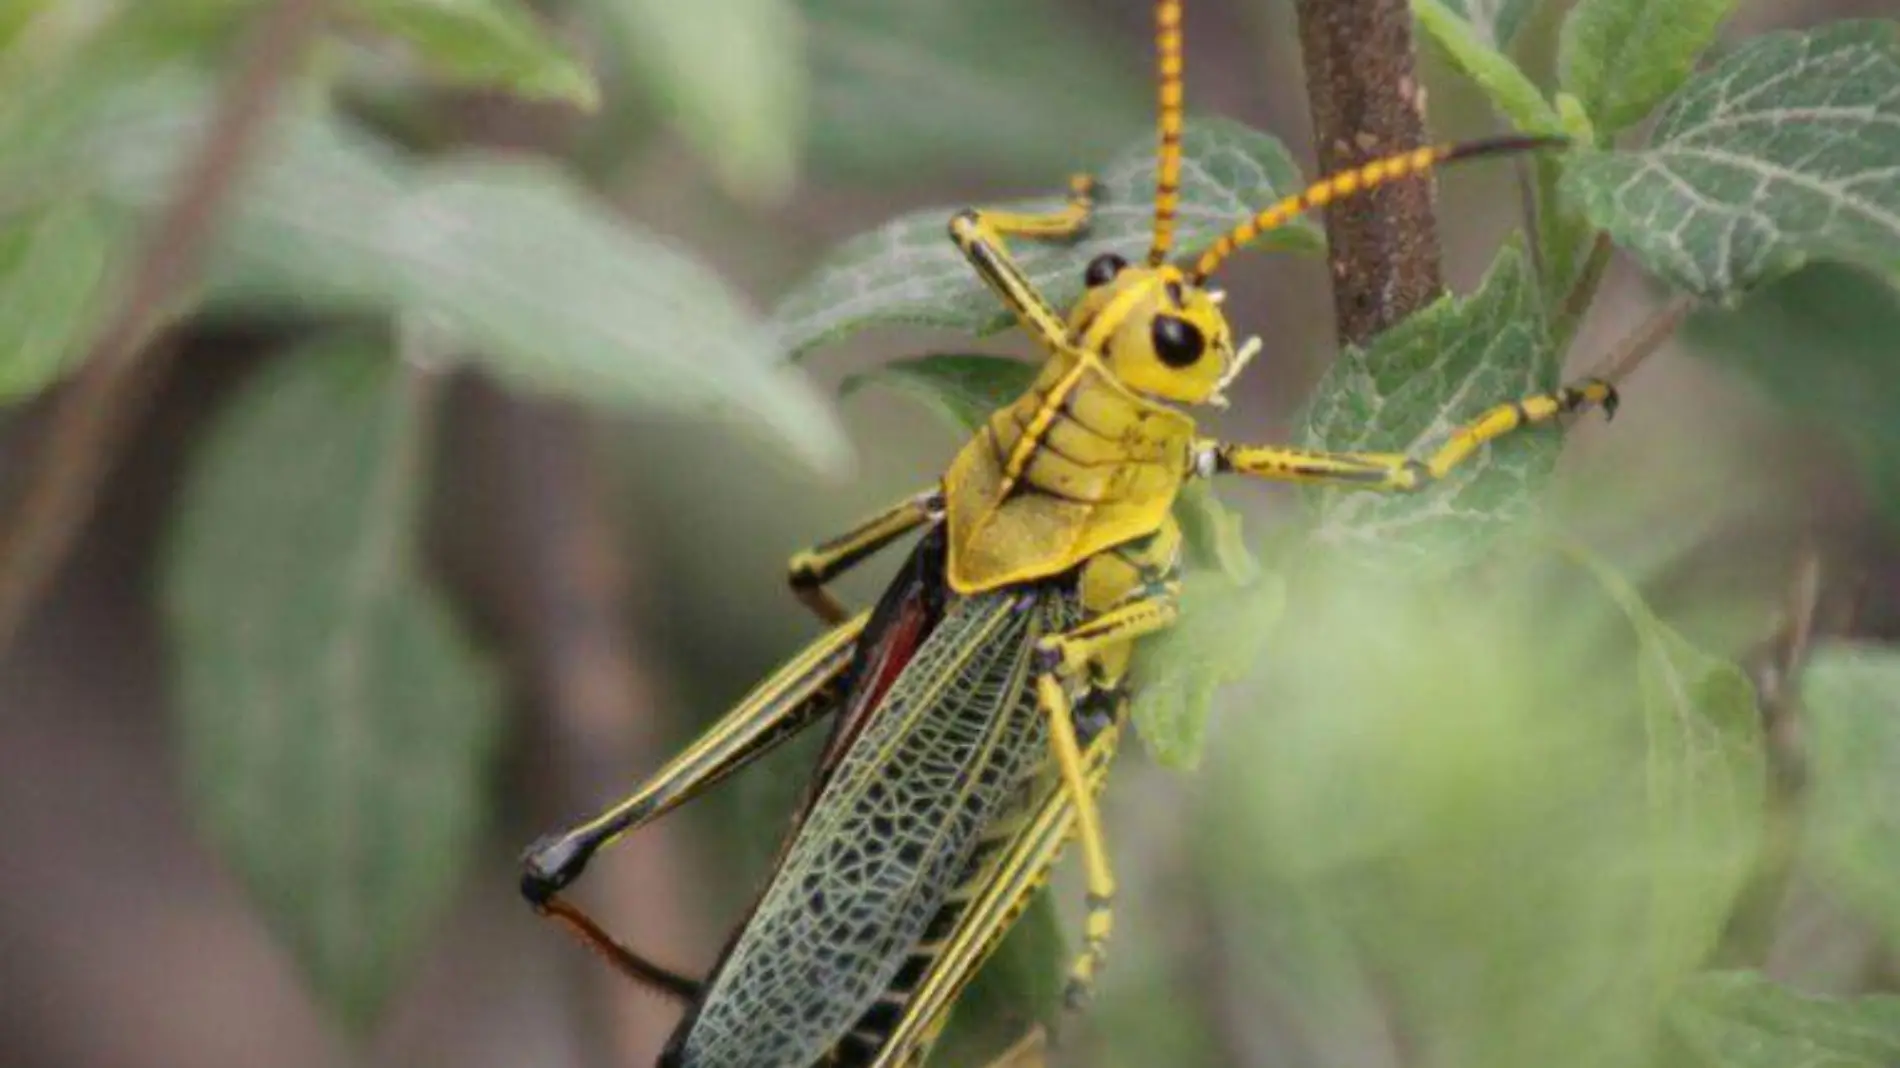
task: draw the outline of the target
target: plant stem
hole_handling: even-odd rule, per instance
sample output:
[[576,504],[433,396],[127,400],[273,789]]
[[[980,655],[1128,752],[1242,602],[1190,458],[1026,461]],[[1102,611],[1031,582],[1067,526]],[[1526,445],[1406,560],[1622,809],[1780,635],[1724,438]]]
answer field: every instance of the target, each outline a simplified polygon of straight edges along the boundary
[[1552,323],[1552,331],[1557,351],[1562,353],[1567,351],[1583,318],[1594,301],[1610,262],[1613,246],[1606,235],[1599,233],[1578,272],[1577,279],[1565,295]]
[[[1423,115],[1424,96],[1415,75],[1411,12],[1407,0],[1298,0],[1297,6],[1317,157],[1324,174],[1425,143]],[[1333,205],[1326,214],[1338,338],[1344,344],[1361,345],[1436,299],[1443,290],[1432,183],[1426,179],[1397,182]]]
[[0,527],[0,657],[4,655],[85,525],[117,451],[127,438],[141,402],[162,371],[164,347],[148,344],[169,301],[193,280],[219,208],[227,198],[283,90],[323,24],[326,0],[281,0],[263,16],[217,100],[205,139],[186,169],[167,207],[151,227],[141,256],[129,274],[118,311],[98,335],[73,382],[62,391],[15,508]]
[[1699,304],[1696,298],[1679,294],[1662,306],[1629,335],[1592,376],[1613,384],[1619,384],[1670,338]]

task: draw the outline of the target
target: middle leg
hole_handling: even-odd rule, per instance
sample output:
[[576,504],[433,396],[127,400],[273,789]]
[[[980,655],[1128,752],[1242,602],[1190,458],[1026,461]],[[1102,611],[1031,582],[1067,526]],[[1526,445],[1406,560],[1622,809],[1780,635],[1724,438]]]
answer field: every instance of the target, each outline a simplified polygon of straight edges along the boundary
[[1172,626],[1178,616],[1177,587],[1172,581],[1156,592],[1143,594],[1067,632],[1044,640],[1038,648],[1037,683],[1039,705],[1048,723],[1049,745],[1064,790],[1074,805],[1074,830],[1083,861],[1088,905],[1084,929],[1084,948],[1071,967],[1065,998],[1071,1006],[1087,1001],[1106,953],[1107,942],[1112,931],[1115,884],[1082,745],[1077,737],[1068,687],[1072,680],[1084,677],[1092,666],[1110,660],[1121,661],[1135,638]]

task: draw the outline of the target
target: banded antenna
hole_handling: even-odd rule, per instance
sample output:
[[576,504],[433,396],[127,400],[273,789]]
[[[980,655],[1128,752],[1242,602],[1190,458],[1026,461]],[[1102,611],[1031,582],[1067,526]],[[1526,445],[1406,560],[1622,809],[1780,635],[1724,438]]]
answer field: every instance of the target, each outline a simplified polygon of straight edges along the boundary
[[1165,262],[1174,240],[1179,201],[1183,99],[1182,70],[1181,0],[1156,0],[1156,36],[1159,96],[1154,225],[1148,261],[1151,266],[1158,266]]
[[[1456,162],[1565,146],[1569,142],[1562,137],[1510,135],[1447,145],[1425,147],[1382,158],[1318,180],[1301,192],[1266,207],[1221,237],[1199,257],[1188,277],[1196,284],[1203,284],[1229,256],[1257,239],[1261,234],[1280,227],[1309,210],[1363,193],[1396,180],[1423,174]],[[1157,218],[1157,241],[1161,233]]]

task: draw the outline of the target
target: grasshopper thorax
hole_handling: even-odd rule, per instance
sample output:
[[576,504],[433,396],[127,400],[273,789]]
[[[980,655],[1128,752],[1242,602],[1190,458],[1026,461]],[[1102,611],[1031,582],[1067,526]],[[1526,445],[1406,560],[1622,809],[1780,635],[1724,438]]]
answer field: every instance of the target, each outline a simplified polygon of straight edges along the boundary
[[1220,307],[1223,294],[1195,283],[1179,268],[1169,264],[1137,266],[1112,253],[1103,253],[1090,262],[1085,273],[1087,288],[1069,313],[1070,334],[1080,349],[1095,355],[1105,370],[1121,385],[1144,397],[1174,404],[1223,404],[1222,389],[1237,376],[1253,347],[1236,350],[1231,329]]

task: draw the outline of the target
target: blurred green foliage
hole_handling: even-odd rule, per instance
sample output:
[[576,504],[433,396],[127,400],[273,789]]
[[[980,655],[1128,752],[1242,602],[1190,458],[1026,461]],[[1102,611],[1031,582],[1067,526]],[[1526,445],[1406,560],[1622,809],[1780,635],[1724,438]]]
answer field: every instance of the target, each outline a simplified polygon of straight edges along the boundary
[[[1706,687],[1707,672],[1734,668],[1665,659],[1666,630],[1652,620],[1597,640],[1553,644],[1546,599],[1561,595],[1567,623],[1612,621],[1617,610],[1601,591],[1573,580],[1553,590],[1543,559],[1516,555],[1494,561],[1482,586],[1408,582],[1349,569],[1306,566],[1290,593],[1288,621],[1260,654],[1271,663],[1270,703],[1228,725],[1211,762],[1204,849],[1219,851],[1222,895],[1246,912],[1247,943],[1270,947],[1301,1027],[1321,1046],[1339,1042],[1355,985],[1384,1005],[1410,1050],[1404,1063],[1448,1066],[1649,1064],[1655,1010],[1700,961],[1746,870],[1753,839],[1698,819],[1710,811],[1685,800],[1736,800],[1723,819],[1759,820],[1760,760],[1722,761],[1716,723],[1738,724],[1741,748],[1759,745],[1748,687]],[[1653,692],[1637,664],[1650,662],[1679,692]]]
[[1885,996],[1840,1000],[1804,996],[1777,987],[1754,975],[1743,973],[1713,973],[1692,983],[1673,1007],[1670,1030],[1695,1057],[1694,1064],[1729,1068],[1786,1068],[1791,1065],[1818,1068],[1877,1068],[1900,1061],[1900,998]]
[[377,30],[411,46],[432,74],[466,85],[500,87],[524,98],[563,101],[587,108],[598,106],[601,91],[589,67],[550,34],[530,9],[510,0],[354,0],[351,6]]
[[192,482],[183,493],[163,597],[176,663],[186,781],[209,837],[252,890],[265,916],[301,964],[318,996],[355,1030],[367,1029],[455,890],[481,826],[489,785],[483,772],[499,741],[499,692],[494,668],[474,650],[440,590],[417,572],[417,516],[428,476],[434,383],[392,359],[387,342],[342,338],[291,354],[245,385],[203,442]]
[[[701,256],[626,218],[583,182],[607,180],[677,139],[693,153],[692,196],[759,213],[808,176],[841,186],[928,168],[1055,174],[1093,165],[1103,180],[1096,226],[1079,241],[1018,250],[1053,303],[1072,300],[1092,254],[1145,249],[1153,171],[1145,86],[1054,8],[991,0],[576,1],[540,12],[514,0],[357,0],[342,5],[219,222],[207,275],[169,314],[290,320],[312,335],[241,386],[193,457],[162,579],[185,779],[198,818],[336,1017],[369,1028],[464,871],[491,798],[501,682],[416,554],[437,376],[454,366],[609,412],[713,413],[812,466],[837,465],[846,449],[825,397],[786,359],[875,323],[919,322],[984,334],[1008,321],[941,234],[949,209],[909,212],[846,242],[764,316]],[[1756,858],[1768,801],[1756,699],[1729,651],[1698,648],[1606,565],[1549,550],[1562,537],[1535,519],[1561,440],[1553,430],[1502,441],[1441,490],[1393,501],[1314,492],[1281,536],[1240,553],[1237,520],[1200,487],[1180,502],[1194,545],[1182,626],[1141,650],[1136,725],[1160,763],[1205,768],[1178,837],[1206,884],[1191,901],[1227,968],[1208,990],[1176,991],[1166,955],[1136,933],[1093,1021],[1129,1041],[1105,1063],[1218,1063],[1215,1002],[1276,1001],[1308,1064],[1362,1063],[1370,1020],[1404,1035],[1403,1064],[1447,1067],[1890,1064],[1900,1035],[1891,1001],[1803,999],[1751,975],[1704,975]],[[1891,359],[1900,226],[1900,70],[1893,22],[1865,21],[1758,37],[1697,71],[1731,5],[1723,0],[1581,0],[1563,17],[1558,81],[1546,85],[1512,57],[1535,0],[1418,0],[1423,29],[1518,129],[1572,132],[1576,150],[1537,161],[1538,242],[1507,243],[1474,293],[1447,296],[1367,348],[1343,353],[1307,405],[1302,437],[1313,446],[1421,451],[1482,408],[1553,384],[1580,310],[1596,295],[1588,250],[1602,234],[1666,284],[1740,310],[1696,327],[1704,346],[1798,413],[1834,424],[1860,454],[1891,511],[1900,376]],[[76,371],[152,221],[201,144],[220,80],[261,6],[249,0],[40,0],[0,9],[0,403],[30,399]],[[1813,867],[1843,901],[1896,935],[1891,649],[1832,648],[1809,674],[1816,788],[1806,809]],[[1191,250],[1301,182],[1280,141],[1224,119],[1197,117],[1187,135],[1181,246]],[[953,1061],[1050,1013],[1067,903],[1042,900],[974,991],[944,1054]],[[897,361],[850,379],[907,394],[967,428],[1023,385],[1033,365],[964,353]],[[439,159],[470,136],[439,106],[451,91],[515,96],[559,126],[602,115],[568,144],[576,159]],[[1301,221],[1262,247],[1316,253],[1320,230]],[[417,125],[358,109],[394,95]]]
[[1900,290],[1890,278],[1841,264],[1818,263],[1748,296],[1736,308],[1705,308],[1689,322],[1685,336],[1697,353],[1748,383],[1823,437],[1844,446],[1858,463],[1870,499],[1892,523],[1900,523],[1900,419],[1900,361],[1895,358],[1894,339],[1900,336]]
[[1879,925],[1889,939],[1900,940],[1900,855],[1895,851],[1896,827],[1900,827],[1900,712],[1900,653],[1883,646],[1836,644],[1818,650],[1802,684],[1810,735],[1813,829],[1807,844],[1816,873],[1838,894]]

